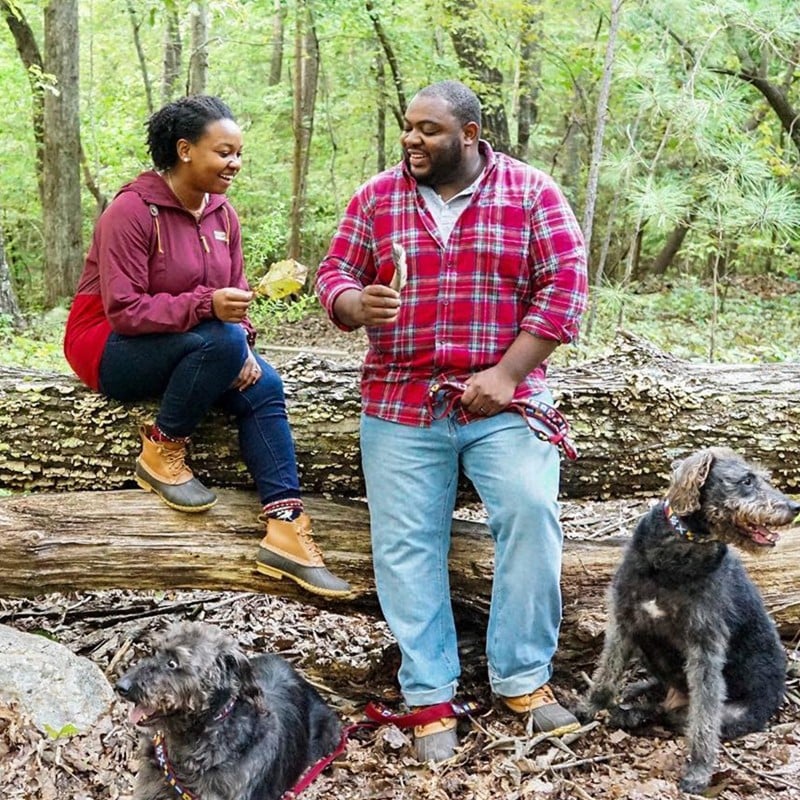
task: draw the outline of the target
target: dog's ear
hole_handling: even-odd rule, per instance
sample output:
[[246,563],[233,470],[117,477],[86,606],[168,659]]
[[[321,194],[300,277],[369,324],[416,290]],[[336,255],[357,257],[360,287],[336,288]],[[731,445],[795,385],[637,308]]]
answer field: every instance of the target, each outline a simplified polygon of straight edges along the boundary
[[240,698],[249,702],[262,714],[266,709],[265,700],[261,689],[255,677],[250,660],[239,648],[225,653],[224,658],[225,667],[230,677],[232,685],[237,687],[237,693]]
[[714,452],[710,449],[703,449],[674,464],[669,488],[667,494],[667,498],[673,510],[679,515],[685,515],[700,509],[700,492],[707,478],[714,461]]

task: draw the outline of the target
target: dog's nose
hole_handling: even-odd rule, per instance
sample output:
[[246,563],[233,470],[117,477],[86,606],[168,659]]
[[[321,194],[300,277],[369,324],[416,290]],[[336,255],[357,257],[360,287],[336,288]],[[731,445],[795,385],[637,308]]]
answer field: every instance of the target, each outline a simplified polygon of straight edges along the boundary
[[131,690],[132,686],[132,682],[124,676],[115,684],[115,689],[118,694],[124,698],[128,696]]

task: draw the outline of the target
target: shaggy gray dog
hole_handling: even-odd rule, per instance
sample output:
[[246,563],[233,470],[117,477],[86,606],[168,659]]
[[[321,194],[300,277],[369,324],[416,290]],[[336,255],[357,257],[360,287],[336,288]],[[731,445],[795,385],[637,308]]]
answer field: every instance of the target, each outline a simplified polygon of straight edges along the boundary
[[134,704],[129,717],[138,728],[156,731],[143,736],[134,800],[175,800],[176,796],[206,800],[278,800],[310,765],[334,750],[341,738],[340,721],[315,690],[283,658],[270,654],[248,659],[231,636],[208,624],[186,623],[173,626],[159,640],[154,654],[136,664],[116,683],[116,692]]
[[[684,727],[689,757],[680,786],[686,792],[701,792],[709,783],[721,741],[762,729],[783,701],[786,655],[759,593],[728,543],[752,552],[763,552],[774,546],[779,537],[768,528],[789,524],[800,512],[800,505],[770,486],[765,474],[727,448],[710,448],[695,453],[676,465],[666,499],[641,518],[612,583],[609,595],[609,618],[603,652],[589,693],[578,708],[578,715],[587,720],[601,709],[612,707],[611,724],[633,728],[655,718]],[[623,705],[615,705],[624,672],[635,654],[654,680],[626,695]]]

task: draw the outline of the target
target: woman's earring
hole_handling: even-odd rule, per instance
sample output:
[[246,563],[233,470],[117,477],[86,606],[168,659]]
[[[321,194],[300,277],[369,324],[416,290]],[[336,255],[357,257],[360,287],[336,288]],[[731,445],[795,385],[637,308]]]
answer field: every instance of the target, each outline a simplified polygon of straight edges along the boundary
[[181,159],[185,162],[189,162],[191,159],[188,157],[184,157]]

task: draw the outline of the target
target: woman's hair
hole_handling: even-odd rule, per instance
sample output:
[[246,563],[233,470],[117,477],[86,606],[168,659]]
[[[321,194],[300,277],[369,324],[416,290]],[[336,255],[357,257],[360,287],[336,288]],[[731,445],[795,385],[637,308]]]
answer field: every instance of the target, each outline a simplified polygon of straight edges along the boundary
[[154,166],[160,170],[166,170],[174,166],[178,159],[176,144],[179,139],[185,139],[193,143],[202,137],[209,123],[222,119],[235,120],[229,107],[217,97],[202,95],[194,95],[181,98],[164,106],[150,117],[147,123],[147,144]]

